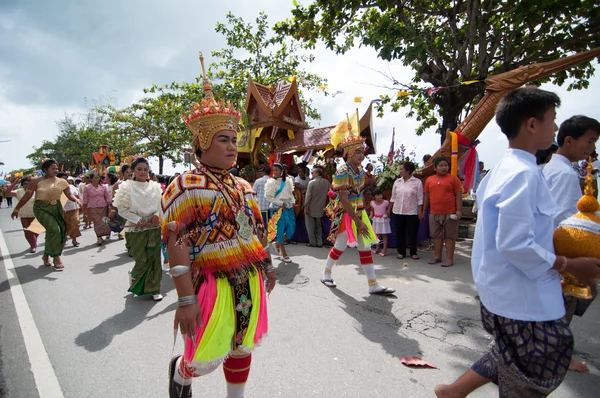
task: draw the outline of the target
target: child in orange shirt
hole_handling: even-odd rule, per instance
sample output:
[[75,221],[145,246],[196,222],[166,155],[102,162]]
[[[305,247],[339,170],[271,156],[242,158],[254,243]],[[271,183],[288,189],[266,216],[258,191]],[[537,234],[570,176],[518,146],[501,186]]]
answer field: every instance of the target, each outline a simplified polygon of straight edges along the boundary
[[[424,212],[430,207],[429,223],[430,233],[434,239],[435,255],[428,263],[433,264],[441,263],[441,267],[451,267],[453,264],[453,259],[456,239],[458,238],[458,222],[462,215],[462,187],[460,181],[456,176],[449,174],[450,168],[448,159],[441,157],[437,157],[433,162],[436,174],[427,179],[424,186],[424,201],[423,210]],[[446,247],[446,258],[442,263],[442,255],[444,240]]]

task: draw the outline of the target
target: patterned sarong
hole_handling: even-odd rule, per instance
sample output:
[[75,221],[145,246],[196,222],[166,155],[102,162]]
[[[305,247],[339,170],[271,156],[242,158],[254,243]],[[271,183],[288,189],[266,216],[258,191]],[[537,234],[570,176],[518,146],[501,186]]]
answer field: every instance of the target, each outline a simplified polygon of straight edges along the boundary
[[39,222],[46,230],[44,254],[53,257],[57,257],[61,255],[63,250],[66,239],[66,224],[64,218],[62,205],[59,200],[55,205],[44,201],[35,201],[33,207],[36,218]]
[[553,391],[560,385],[567,373],[573,349],[573,336],[569,328],[566,318],[552,321],[536,322],[520,321],[502,317],[494,314],[481,305],[481,313],[483,326],[487,332],[493,335],[494,339],[481,359],[472,366],[473,371],[497,384],[499,388],[499,397],[516,397],[520,398],[545,397]]
[[89,221],[94,223],[94,230],[97,237],[109,236],[111,232],[110,226],[104,221],[107,216],[107,208],[103,207],[99,208],[87,208],[88,217]]
[[162,276],[161,259],[161,232],[159,228],[154,228],[141,231],[131,232],[127,233],[127,238],[130,245],[135,264],[131,272],[132,280],[132,284],[128,290],[138,296],[148,294],[158,294],[160,290],[160,284]]
[[65,211],[64,216],[67,230],[67,234],[71,239],[75,239],[81,235],[79,228],[80,219],[79,216],[79,209],[74,209],[76,210]]

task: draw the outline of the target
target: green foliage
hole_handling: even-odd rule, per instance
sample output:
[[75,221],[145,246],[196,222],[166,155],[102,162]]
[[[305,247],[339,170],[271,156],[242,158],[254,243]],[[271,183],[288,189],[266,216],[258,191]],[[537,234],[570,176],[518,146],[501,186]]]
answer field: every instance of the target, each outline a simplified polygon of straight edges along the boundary
[[[428,128],[440,124],[439,133],[456,128],[460,121],[484,94],[484,84],[458,85],[464,81],[479,80],[532,63],[554,60],[566,55],[594,48],[600,45],[600,8],[595,0],[494,1],[490,0],[358,0],[344,1],[316,0],[308,6],[294,5],[291,18],[276,24],[275,31],[304,41],[309,48],[313,48],[319,40],[338,54],[342,54],[357,45],[373,47],[383,61],[398,59],[414,70],[411,82],[400,82],[390,76],[390,89],[410,91],[432,85],[436,87],[457,86],[439,91],[431,98],[425,93],[403,97],[382,95],[383,102],[378,107],[380,117],[386,106],[395,112],[401,107],[410,107],[409,115],[421,122],[416,134],[421,134]],[[540,81],[563,85],[570,77],[569,90],[587,88],[594,69],[590,62],[557,73]]]
[[402,143],[399,149],[394,152],[393,157],[393,162],[389,164],[387,155],[382,155],[377,159],[381,165],[377,167],[375,173],[377,180],[377,186],[382,190],[392,189],[394,182],[401,177],[400,168],[401,162],[413,162],[417,168],[419,163],[416,160],[416,154],[414,148],[410,153],[406,154],[406,148]]
[[39,147],[34,147],[34,152],[26,156],[38,170],[44,158],[54,158],[65,171],[69,171],[73,174],[77,174],[81,172],[83,168],[88,166],[92,159],[90,155],[98,149],[99,144],[111,144],[111,139],[105,129],[105,115],[97,109],[103,108],[99,107],[97,108],[89,109],[85,112],[80,114],[65,115],[61,120],[57,121],[57,125],[59,132],[54,141],[50,141],[44,140]]
[[305,112],[308,117],[316,120],[320,120],[320,114],[302,94],[302,90],[313,90],[327,81],[316,74],[310,73],[303,69],[301,65],[314,62],[314,55],[305,52],[306,46],[298,41],[286,39],[284,34],[274,34],[268,25],[267,16],[264,12],[259,13],[254,24],[245,22],[241,17],[237,17],[230,12],[226,15],[227,23],[217,23],[215,30],[226,38],[227,46],[218,51],[211,51],[212,56],[221,60],[209,66],[209,76],[216,83],[213,89],[216,96],[236,104],[245,101],[249,77],[259,84],[276,86],[280,80],[298,76],[298,81],[301,88],[300,93],[302,102],[306,107]]

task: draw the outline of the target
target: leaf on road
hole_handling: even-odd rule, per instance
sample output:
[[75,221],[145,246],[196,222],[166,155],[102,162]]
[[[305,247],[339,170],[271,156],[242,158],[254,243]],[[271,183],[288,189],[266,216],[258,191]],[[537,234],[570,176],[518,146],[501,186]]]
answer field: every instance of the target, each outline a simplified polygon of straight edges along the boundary
[[428,368],[439,369],[434,365],[428,362],[422,360],[421,358],[413,356],[408,356],[410,357],[401,357],[400,360],[403,365],[411,367],[424,367]]

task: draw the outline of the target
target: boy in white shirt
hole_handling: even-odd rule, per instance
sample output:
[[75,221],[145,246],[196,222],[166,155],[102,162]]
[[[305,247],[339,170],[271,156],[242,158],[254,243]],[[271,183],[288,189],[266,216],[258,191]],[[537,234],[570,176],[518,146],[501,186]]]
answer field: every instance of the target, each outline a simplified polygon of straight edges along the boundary
[[549,186],[551,194],[559,207],[559,214],[554,221],[555,228],[560,222],[577,213],[577,202],[582,197],[582,192],[578,174],[572,167],[572,163],[586,159],[594,152],[596,143],[600,135],[600,123],[596,120],[582,115],[578,115],[565,120],[560,127],[557,138],[559,148],[543,170],[543,174]]
[[[555,229],[564,220],[577,213],[577,203],[582,195],[580,180],[578,174],[570,164],[588,159],[593,153],[600,134],[600,123],[596,120],[582,115],[578,115],[565,120],[560,127],[557,138],[559,148],[542,172],[549,186],[551,194],[559,207],[559,214],[554,221]],[[567,321],[570,323],[574,315],[582,316],[596,296],[597,290],[593,285],[592,290],[593,298],[588,300],[580,299],[570,296],[564,296]],[[569,366],[570,370],[584,372],[590,370],[585,362],[572,358]]]
[[483,327],[493,336],[493,341],[481,359],[451,385],[439,385],[434,389],[437,397],[464,397],[490,381],[498,384],[500,396],[545,397],[558,387],[566,375],[573,348],[573,337],[566,320],[559,271],[567,271],[584,283],[600,276],[600,259],[585,258],[569,259],[554,254],[553,241],[553,220],[557,209],[535,160],[536,150],[550,147],[554,138],[556,109],[561,103],[556,94],[531,87],[512,90],[501,100],[496,109],[496,121],[509,141],[509,148],[499,165],[490,171],[478,189],[479,210],[472,255],[473,276],[480,296]]

